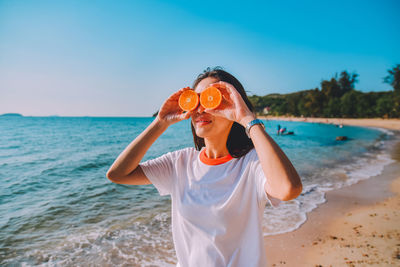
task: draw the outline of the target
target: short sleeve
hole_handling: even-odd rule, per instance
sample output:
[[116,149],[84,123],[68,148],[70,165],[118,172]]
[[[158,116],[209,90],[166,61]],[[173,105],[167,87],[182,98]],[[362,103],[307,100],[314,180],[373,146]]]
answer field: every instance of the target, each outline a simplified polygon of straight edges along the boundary
[[161,196],[167,195],[171,194],[175,175],[175,171],[174,164],[175,161],[173,153],[169,152],[159,157],[154,159],[148,160],[139,164],[146,176],[150,181],[156,188]]
[[[273,197],[266,193],[265,189],[265,185],[267,177],[264,173],[262,169],[262,167],[257,155],[256,155],[254,160],[253,162],[253,166],[255,175],[255,179],[257,191],[258,198],[260,204],[261,202],[264,206],[268,201],[272,207],[276,207],[280,205],[281,200],[278,199]],[[257,154],[256,153],[255,150],[253,153]]]

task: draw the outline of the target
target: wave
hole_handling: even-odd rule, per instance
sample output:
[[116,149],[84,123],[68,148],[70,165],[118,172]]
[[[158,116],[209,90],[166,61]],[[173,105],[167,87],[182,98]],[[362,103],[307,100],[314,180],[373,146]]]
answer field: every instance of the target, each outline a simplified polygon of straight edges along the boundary
[[111,166],[111,162],[107,160],[108,161],[103,161],[91,162],[81,165],[73,169],[72,172],[77,172],[86,171],[94,169],[99,169],[106,166]]
[[129,218],[124,217],[116,218],[119,223],[110,223],[108,227],[88,225],[82,229],[73,233],[44,242],[34,248],[28,250],[23,254],[18,255],[13,258],[6,259],[1,263],[7,265],[20,264],[23,266],[62,266],[66,265],[71,266],[169,266],[175,266],[176,260],[170,229],[170,214],[166,211],[159,214],[143,219],[133,217]]
[[[345,164],[342,162],[338,165],[323,169],[317,174],[318,178],[306,179],[302,176],[302,180],[309,180],[313,181],[317,180],[320,182],[304,185],[302,194],[294,200],[282,203],[278,209],[270,207],[265,208],[263,224],[264,236],[272,235],[290,232],[299,228],[307,219],[307,214],[313,210],[321,204],[326,202],[325,193],[332,190],[352,185],[358,182],[381,174],[386,166],[394,162],[388,151],[390,146],[397,141],[397,137],[386,142],[379,138],[374,144],[369,147],[368,152],[364,153],[352,162]],[[392,132],[385,130],[384,133],[393,136]]]

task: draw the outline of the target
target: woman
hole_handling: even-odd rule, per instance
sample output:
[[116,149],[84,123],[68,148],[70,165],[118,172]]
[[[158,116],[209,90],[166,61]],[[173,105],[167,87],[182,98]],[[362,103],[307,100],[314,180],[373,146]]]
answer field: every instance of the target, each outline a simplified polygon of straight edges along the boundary
[[[302,186],[299,176],[289,160],[280,148],[265,131],[262,124],[253,113],[253,108],[240,82],[230,74],[218,68],[208,69],[198,76],[193,85],[194,90],[199,94],[210,85],[219,88],[223,96],[223,101],[217,109],[205,109],[200,105],[193,111],[185,113],[181,111],[178,105],[179,96],[183,91],[192,89],[186,87],[173,94],[164,102],[156,118],[117,158],[107,173],[107,177],[113,182],[123,184],[143,185],[152,183],[158,190],[161,195],[171,195],[172,207],[172,233],[179,266],[266,266],[266,260],[262,229],[263,211],[268,200],[273,206],[280,200],[290,200],[301,194]],[[171,124],[191,118],[195,148],[187,148],[168,153],[158,158],[140,163],[146,152],[153,143]]]

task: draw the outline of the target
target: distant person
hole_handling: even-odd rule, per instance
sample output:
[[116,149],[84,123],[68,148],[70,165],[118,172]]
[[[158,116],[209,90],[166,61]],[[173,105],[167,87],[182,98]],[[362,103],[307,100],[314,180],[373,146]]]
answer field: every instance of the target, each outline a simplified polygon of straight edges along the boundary
[[283,135],[285,133],[286,129],[287,128],[281,128],[280,124],[279,126],[278,124],[278,135]]
[[[161,195],[171,195],[172,209],[172,233],[178,262],[177,266],[185,267],[206,266],[266,266],[266,255],[263,238],[262,221],[265,206],[268,201],[274,205],[281,200],[286,201],[297,197],[302,192],[302,184],[298,174],[290,161],[281,149],[265,131],[262,122],[255,117],[254,111],[242,85],[235,77],[219,68],[205,70],[194,82],[193,87],[198,94],[211,85],[219,88],[223,95],[223,102],[216,110],[204,109],[201,105],[191,112],[183,113],[178,106],[178,99],[184,90],[193,90],[185,87],[171,95],[162,105],[156,118],[141,134],[132,141],[118,157],[107,172],[107,177],[114,183],[136,185],[153,184]],[[190,118],[195,147],[189,147],[165,154],[157,158],[140,163],[150,146],[173,124]]]

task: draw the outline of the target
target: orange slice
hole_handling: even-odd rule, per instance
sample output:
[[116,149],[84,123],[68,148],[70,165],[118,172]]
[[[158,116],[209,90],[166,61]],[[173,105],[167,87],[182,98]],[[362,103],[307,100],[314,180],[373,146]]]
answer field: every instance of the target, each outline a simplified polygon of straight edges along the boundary
[[217,108],[221,103],[222,99],[222,95],[219,89],[215,87],[212,86],[207,88],[200,94],[200,103],[204,108],[213,109]]
[[197,108],[197,107],[199,103],[199,97],[197,93],[195,91],[191,90],[185,90],[180,96],[178,102],[181,109],[185,111],[192,111]]

